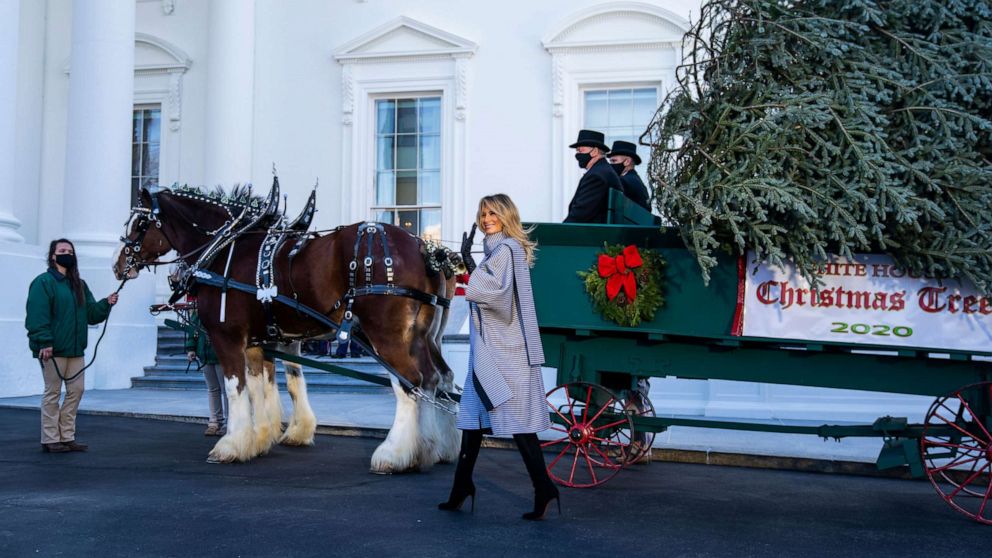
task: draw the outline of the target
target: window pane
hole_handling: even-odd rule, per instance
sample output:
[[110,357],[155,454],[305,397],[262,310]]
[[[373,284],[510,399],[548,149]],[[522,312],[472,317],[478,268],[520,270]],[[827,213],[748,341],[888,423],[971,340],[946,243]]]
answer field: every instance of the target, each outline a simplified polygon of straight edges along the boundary
[[146,142],[160,142],[160,110],[155,109],[153,110],[145,110],[144,113],[144,132],[143,137]]
[[441,240],[441,211],[438,209],[426,209],[421,211],[420,235],[425,238],[437,240]]
[[143,150],[142,171],[142,175],[145,177],[154,177],[157,179],[159,172],[159,143],[151,143],[145,145]]
[[142,186],[151,189],[158,185],[158,181],[157,177],[146,177],[142,179]]
[[394,212],[390,210],[381,210],[376,213],[375,221],[376,221],[395,225],[394,216]]
[[622,90],[611,90],[609,93],[609,124],[611,127],[616,126],[630,126],[632,123],[633,110],[631,90],[626,89]]
[[424,169],[440,169],[440,137],[437,135],[420,136],[420,161],[419,168]]
[[585,95],[586,102],[585,111],[585,128],[600,130],[608,125],[607,101],[607,91],[588,91]]
[[416,111],[417,99],[400,99],[398,102],[397,125],[397,133],[415,133],[417,130],[417,116]]
[[133,127],[132,142],[140,142],[142,137],[142,111],[138,110],[133,112]]
[[397,141],[396,169],[413,170],[417,168],[417,147],[416,143],[417,135],[401,135],[396,137]]
[[422,171],[419,175],[419,180],[420,204],[440,204],[440,171]]
[[399,226],[414,235],[418,235],[419,231],[419,220],[418,215],[419,211],[415,210],[408,211],[398,211],[399,219]]
[[424,134],[440,133],[440,97],[432,97],[430,98],[424,98],[420,100],[420,108],[419,131]]
[[655,88],[647,88],[634,90],[633,95],[633,109],[634,111],[633,120],[634,125],[642,130],[647,128],[658,106],[657,93]]
[[393,205],[395,202],[395,175],[391,172],[378,172],[376,178],[376,205]]
[[404,206],[405,205],[416,205],[418,197],[417,194],[417,180],[418,176],[416,171],[398,171],[396,181],[396,205]]
[[376,165],[377,170],[390,170],[394,168],[394,150],[395,136],[378,136],[376,140],[377,142],[377,161]]
[[377,116],[377,134],[388,134],[395,133],[395,124],[394,120],[395,112],[395,100],[376,100]]
[[132,167],[131,176],[137,177],[141,175],[141,157],[142,153],[141,144],[132,145]]

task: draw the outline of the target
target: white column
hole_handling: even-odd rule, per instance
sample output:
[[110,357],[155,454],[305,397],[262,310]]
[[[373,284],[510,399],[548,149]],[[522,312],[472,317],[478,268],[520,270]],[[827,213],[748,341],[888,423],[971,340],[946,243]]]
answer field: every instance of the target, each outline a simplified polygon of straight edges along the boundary
[[131,152],[134,64],[135,5],[133,1],[109,0],[74,0],[72,10],[72,27],[63,218],[66,236],[75,242],[78,252],[92,256],[110,256],[117,244],[130,202]]
[[19,40],[19,8],[20,0],[0,0],[0,241],[23,242],[23,238],[17,231],[21,224],[14,214],[13,208],[15,187],[15,158],[17,91],[17,75]]
[[209,7],[205,157],[205,185],[228,185],[251,181],[253,129],[254,81],[255,0],[211,0]]

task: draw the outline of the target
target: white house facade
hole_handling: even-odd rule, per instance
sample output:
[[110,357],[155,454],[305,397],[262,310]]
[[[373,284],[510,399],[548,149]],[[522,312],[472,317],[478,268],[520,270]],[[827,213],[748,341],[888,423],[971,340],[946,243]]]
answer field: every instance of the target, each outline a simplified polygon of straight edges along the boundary
[[[23,325],[27,285],[42,270],[49,241],[64,236],[76,241],[83,276],[99,299],[118,287],[109,265],[138,186],[181,184],[212,186],[251,182],[259,193],[268,190],[275,167],[293,215],[317,182],[318,229],[368,219],[387,221],[452,245],[470,225],[479,197],[502,191],[516,200],[526,221],[561,221],[580,175],[568,146],[583,127],[635,142],[674,83],[685,31],[699,7],[699,0],[508,0],[498,3],[431,0],[0,0],[0,269],[4,295],[0,307],[0,398],[42,392],[39,364],[30,357]],[[651,394],[659,411],[720,416],[867,420],[885,412],[919,418],[925,408],[916,398],[728,382],[654,380]],[[156,322],[146,309],[165,293],[162,278],[149,275],[127,284],[111,317],[95,364],[86,373],[87,388],[124,388],[155,359]],[[102,329],[92,327],[87,361]]]

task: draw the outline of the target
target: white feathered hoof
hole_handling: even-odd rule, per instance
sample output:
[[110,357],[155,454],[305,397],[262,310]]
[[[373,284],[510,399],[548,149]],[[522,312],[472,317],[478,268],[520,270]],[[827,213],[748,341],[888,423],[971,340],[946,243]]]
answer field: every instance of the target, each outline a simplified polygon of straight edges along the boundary
[[215,463],[246,462],[259,453],[254,446],[255,435],[251,429],[245,429],[241,432],[232,434],[229,430],[227,435],[223,436],[216,444],[209,453],[206,462]]
[[279,443],[286,446],[310,446],[314,445],[315,441],[316,419],[312,413],[308,416],[299,417],[289,424]]
[[388,438],[374,451],[371,461],[370,471],[374,474],[389,474],[415,472],[422,470],[423,462],[414,444],[404,446],[393,442]]

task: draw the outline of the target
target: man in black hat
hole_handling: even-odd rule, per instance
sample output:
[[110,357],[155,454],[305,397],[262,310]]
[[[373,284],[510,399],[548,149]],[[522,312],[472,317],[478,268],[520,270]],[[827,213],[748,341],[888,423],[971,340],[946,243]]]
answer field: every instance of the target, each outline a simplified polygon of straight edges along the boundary
[[618,176],[609,165],[605,157],[609,148],[604,142],[604,134],[590,130],[580,130],[577,141],[568,147],[576,149],[575,157],[580,167],[587,171],[580,181],[569,206],[569,212],[564,222],[581,223],[605,223],[607,219],[609,189],[616,189],[622,192],[623,188]]
[[647,210],[651,210],[648,190],[634,169],[635,166],[641,164],[641,159],[636,152],[636,145],[626,141],[616,140],[613,144],[609,154],[609,162],[620,178],[625,196]]

